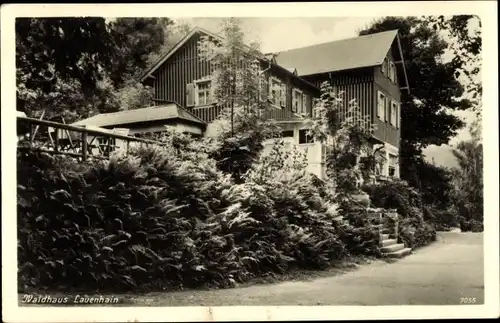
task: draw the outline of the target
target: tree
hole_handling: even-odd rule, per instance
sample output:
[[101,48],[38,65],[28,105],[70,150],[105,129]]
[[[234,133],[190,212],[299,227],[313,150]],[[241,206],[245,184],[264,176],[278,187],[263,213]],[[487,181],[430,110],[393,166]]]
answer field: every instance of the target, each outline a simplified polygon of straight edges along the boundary
[[152,65],[156,63],[160,58],[171,50],[183,37],[187,35],[192,28],[188,23],[183,23],[175,22],[172,24],[168,24],[168,28],[166,28],[164,32],[166,36],[165,41],[159,50],[154,52],[151,52],[148,57],[148,65]]
[[[482,88],[481,80],[479,76],[481,68],[480,64],[482,48],[481,25],[481,21],[478,16],[470,15],[458,15],[450,17],[438,16],[431,16],[425,18],[428,24],[434,29],[446,32],[451,39],[449,43],[449,48],[454,54],[454,63],[461,76],[465,79],[465,83],[466,91],[472,96],[473,108],[477,115],[480,115]],[[475,29],[473,25],[477,25]]]
[[148,65],[150,53],[158,53],[167,40],[167,30],[173,25],[173,21],[168,18],[119,18],[110,23],[109,27],[112,31],[116,43],[115,55],[109,75],[115,86],[121,86],[125,82],[131,79],[137,79]]
[[122,109],[133,109],[151,104],[152,90],[139,83],[137,77],[148,64],[149,55],[153,52],[160,50],[165,41],[166,33],[172,22],[167,18],[120,18],[109,23],[102,18],[22,18],[16,20],[16,49],[18,110],[26,111],[29,116],[36,117],[44,110],[49,118],[55,115],[63,115],[67,121],[88,117],[96,113],[113,112]]
[[423,160],[422,150],[429,145],[439,145],[446,144],[465,124],[456,116],[449,111],[470,109],[472,105],[471,101],[463,97],[464,93],[464,87],[460,82],[457,69],[460,65],[456,58],[448,62],[444,62],[441,57],[450,46],[426,20],[413,17],[387,17],[374,22],[369,28],[360,32],[360,36],[390,30],[398,29],[407,72],[411,90],[410,94],[402,92],[402,119],[400,153],[400,161],[401,177],[407,180],[413,187],[419,187],[416,165]]
[[210,63],[212,72],[210,77],[214,102],[222,111],[217,121],[220,129],[216,140],[218,144],[212,155],[218,162],[218,167],[227,173],[231,173],[236,181],[241,181],[258,157],[263,147],[263,140],[272,137],[275,129],[269,121],[263,120],[262,116],[264,112],[271,105],[260,94],[261,88],[264,84],[263,76],[260,70],[260,62],[262,58],[257,42],[247,46],[243,41],[243,35],[238,18],[229,18],[222,23],[223,39],[216,39],[206,36],[199,41],[199,53],[201,58]]
[[472,125],[470,129],[471,135],[471,139],[457,144],[452,153],[458,161],[458,168],[454,171],[455,177],[456,192],[457,202],[461,210],[461,215],[464,220],[468,221],[472,220],[482,222],[483,218],[483,147],[479,134]]
[[81,18],[17,18],[15,23],[16,35],[16,66],[17,94],[18,102],[26,102],[27,106],[20,108],[28,111],[49,109],[49,113],[61,109],[52,105],[52,104],[61,100],[61,89],[69,90],[71,94],[78,92],[87,97],[93,97],[99,82],[103,80],[103,71],[110,67],[113,59],[114,39],[103,18]]
[[371,141],[371,134],[374,128],[369,116],[364,115],[355,100],[351,100],[347,112],[342,112],[343,93],[337,95],[329,82],[324,82],[321,86],[321,97],[317,99],[314,114],[315,118],[307,120],[310,128],[310,133],[316,141],[322,143],[325,147],[327,180],[334,186],[338,197],[343,203],[344,207],[351,207],[352,203],[351,196],[359,191],[359,184],[363,181],[369,181],[377,164],[381,162],[382,157],[379,152],[381,147],[374,148]]

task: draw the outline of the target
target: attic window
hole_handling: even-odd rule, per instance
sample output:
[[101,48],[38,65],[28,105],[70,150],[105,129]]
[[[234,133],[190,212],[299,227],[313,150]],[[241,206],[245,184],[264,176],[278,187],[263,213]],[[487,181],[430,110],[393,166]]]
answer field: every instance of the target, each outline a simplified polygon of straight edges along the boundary
[[382,66],[382,73],[386,75],[388,74],[387,68],[388,70],[388,64],[387,59],[384,59]]
[[392,61],[391,60],[388,67],[389,69],[389,76],[388,74],[389,79],[393,82],[396,83],[397,78],[396,75],[396,67],[394,62]]

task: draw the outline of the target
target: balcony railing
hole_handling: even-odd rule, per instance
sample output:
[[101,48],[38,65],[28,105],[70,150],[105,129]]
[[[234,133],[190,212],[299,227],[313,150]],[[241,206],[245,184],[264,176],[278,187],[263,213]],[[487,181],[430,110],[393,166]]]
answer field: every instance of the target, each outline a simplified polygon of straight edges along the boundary
[[111,130],[103,129],[92,129],[49,121],[30,118],[29,117],[17,116],[18,149],[38,150],[52,154],[57,154],[71,156],[85,161],[90,157],[104,159],[109,158],[110,154],[119,149],[125,149],[127,154],[132,143],[141,146],[158,145],[160,146],[165,144],[155,141],[123,135],[115,133]]

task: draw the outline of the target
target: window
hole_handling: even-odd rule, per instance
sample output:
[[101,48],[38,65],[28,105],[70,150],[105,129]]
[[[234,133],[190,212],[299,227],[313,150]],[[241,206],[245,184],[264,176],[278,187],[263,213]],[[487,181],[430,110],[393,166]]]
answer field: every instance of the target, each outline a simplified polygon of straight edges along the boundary
[[310,129],[301,129],[303,130],[299,130],[299,144],[303,144],[312,143],[314,142],[314,137],[308,134],[309,130]]
[[313,118],[319,117],[319,115],[316,110],[318,103],[318,99],[314,98],[312,100],[312,114]]
[[294,89],[293,92],[292,111],[299,114],[304,113],[303,110],[304,103],[303,94],[300,90],[296,89]]
[[292,130],[288,130],[290,131],[284,131],[282,132],[282,136],[283,138],[290,137],[294,137],[294,131]]
[[390,124],[395,127],[398,127],[399,125],[398,119],[399,113],[399,105],[397,102],[393,101],[391,101],[391,109],[390,120]]
[[274,77],[271,77],[269,83],[269,89],[270,99],[273,104],[282,106],[281,105],[282,97],[281,91],[282,93],[282,86],[280,80]]
[[196,105],[199,106],[204,105],[208,105],[212,103],[211,86],[211,82],[209,81],[202,81],[196,83]]
[[384,59],[382,66],[382,73],[386,75],[388,74],[387,72],[388,66],[387,59]]
[[396,175],[396,170],[398,162],[397,160],[397,156],[392,154],[389,154],[389,158],[388,173],[389,177],[395,177]]
[[392,61],[390,61],[389,66],[389,77],[392,82],[396,83],[397,78],[396,69],[395,63]]
[[386,121],[386,103],[387,99],[385,95],[381,92],[378,92],[377,111],[377,115],[382,121]]
[[302,114],[304,114],[304,116],[307,112],[307,96],[308,95],[304,94],[302,96]]
[[281,83],[281,88],[280,86],[281,91],[280,96],[280,106],[282,107],[286,107],[286,84],[282,83]]

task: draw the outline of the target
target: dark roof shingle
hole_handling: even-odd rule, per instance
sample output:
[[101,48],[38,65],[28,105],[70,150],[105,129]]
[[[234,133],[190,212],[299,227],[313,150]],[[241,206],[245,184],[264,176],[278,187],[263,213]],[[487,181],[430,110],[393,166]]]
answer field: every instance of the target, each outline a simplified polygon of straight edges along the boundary
[[276,60],[278,64],[286,68],[295,68],[299,76],[311,75],[315,74],[353,69],[357,68],[374,66],[382,64],[397,34],[397,30],[392,30],[384,32],[320,44],[284,51],[277,55]]
[[75,122],[73,125],[89,125],[102,127],[120,125],[171,119],[182,119],[200,124],[204,124],[206,123],[186,110],[174,103],[169,104],[138,109],[108,113],[99,114],[89,118]]

